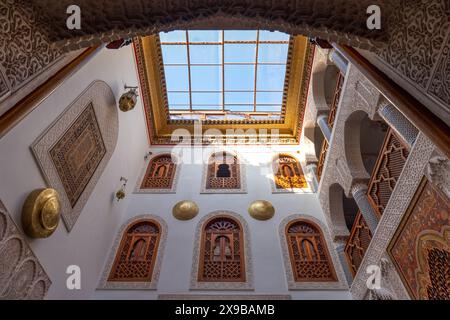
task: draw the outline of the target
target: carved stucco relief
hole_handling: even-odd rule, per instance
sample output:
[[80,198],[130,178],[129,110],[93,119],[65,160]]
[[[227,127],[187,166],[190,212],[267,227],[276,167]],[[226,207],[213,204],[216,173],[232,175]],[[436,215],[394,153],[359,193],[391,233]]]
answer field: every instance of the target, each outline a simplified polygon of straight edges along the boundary
[[344,225],[337,225],[332,222],[331,215],[333,214],[329,199],[330,199],[329,190],[332,185],[336,183],[342,186],[346,195],[350,195],[351,186],[356,182],[361,181],[368,181],[369,176],[364,168],[352,167],[348,165],[354,160],[347,157],[360,157],[360,150],[345,150],[346,143],[345,126],[347,120],[354,112],[361,111],[366,113],[371,120],[377,116],[376,112],[384,98],[376,89],[353,65],[349,65],[344,83],[334,126],[319,188],[319,200],[324,213],[333,238],[336,239],[348,237],[348,228]]
[[[381,218],[363,260],[351,286],[351,292],[354,299],[362,299],[366,294],[367,290],[366,281],[369,275],[365,272],[368,265],[379,265],[381,258],[385,256],[388,245],[399,225],[401,220],[409,205],[426,171],[427,166],[435,148],[431,142],[424,134],[420,133],[414,145],[406,162],[403,170]],[[391,283],[392,290],[398,296],[405,297],[404,288],[399,281],[398,283]]]
[[30,248],[25,237],[13,221],[0,199],[0,300],[5,299],[43,299],[52,283],[50,279]]
[[[15,91],[61,57],[63,52],[53,46],[46,33],[38,22],[38,17],[32,6],[27,1],[8,0],[0,2],[0,44],[0,64],[4,71],[4,75],[7,79],[11,91]],[[0,84],[0,95],[4,94],[4,86]],[[2,81],[0,76],[0,83],[6,83]]]

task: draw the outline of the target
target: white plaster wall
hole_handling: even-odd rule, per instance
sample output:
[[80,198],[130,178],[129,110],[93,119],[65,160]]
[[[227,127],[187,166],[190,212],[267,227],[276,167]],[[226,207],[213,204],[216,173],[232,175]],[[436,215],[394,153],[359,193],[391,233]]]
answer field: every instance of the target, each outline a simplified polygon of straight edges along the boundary
[[[131,191],[140,170],[138,165],[148,147],[145,125],[142,108],[139,102],[133,111],[126,113],[119,112],[119,136],[117,146],[110,160],[72,231],[68,233],[62,221],[56,231],[49,239],[29,240],[30,246],[50,277],[52,283],[46,299],[70,299],[89,298],[96,286],[116,230],[120,224],[129,199],[119,202],[113,201],[113,194],[120,186],[119,177],[124,176],[130,179],[127,189]],[[47,187],[29,147],[56,117],[94,80],[103,80],[113,89],[117,102],[123,91],[124,84],[137,85],[138,83],[132,46],[117,50],[101,49],[85,63],[85,65],[59,87],[19,124],[0,140],[0,197],[16,223],[20,226],[21,210],[24,200],[33,189]],[[66,267],[72,264],[81,266],[81,290],[66,290]]]
[[[129,196],[129,204],[126,215],[122,219],[123,223],[132,216],[149,213],[160,216],[168,224],[168,235],[157,291],[125,291],[97,290],[93,297],[97,299],[155,299],[160,294],[275,294],[291,294],[293,299],[350,299],[349,291],[288,291],[281,249],[278,228],[282,219],[291,214],[309,214],[326,223],[316,195],[310,191],[302,194],[273,194],[270,183],[271,173],[270,164],[273,156],[279,151],[292,151],[294,156],[299,147],[281,147],[269,152],[258,152],[248,147],[236,147],[232,149],[249,161],[246,166],[247,188],[248,194],[200,194],[203,164],[182,164],[176,194],[133,194]],[[194,246],[195,230],[200,218],[215,210],[230,210],[242,215],[248,223],[250,231],[255,291],[189,291]],[[260,199],[270,200],[277,211],[272,219],[264,222],[255,220],[248,215],[247,208],[251,202]],[[200,208],[200,213],[191,221],[178,221],[172,215],[172,207],[179,201],[186,199],[196,201]],[[171,148],[152,148],[152,153],[170,152]],[[143,158],[139,164],[140,170],[144,165]]]

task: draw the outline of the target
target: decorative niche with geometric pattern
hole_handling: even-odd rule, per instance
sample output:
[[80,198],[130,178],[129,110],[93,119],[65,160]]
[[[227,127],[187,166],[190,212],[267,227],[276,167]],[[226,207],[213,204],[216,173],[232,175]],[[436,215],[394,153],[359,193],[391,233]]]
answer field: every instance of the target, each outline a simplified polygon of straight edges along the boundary
[[98,289],[156,289],[157,282],[159,275],[164,247],[167,234],[167,227],[164,221],[157,216],[149,215],[141,215],[133,218],[126,222],[122,227],[117,236],[112,249]]
[[245,282],[245,271],[243,237],[242,228],[239,222],[231,217],[223,216],[214,218],[207,222],[203,230],[201,243],[200,258],[198,277],[198,282]]
[[208,160],[206,168],[206,172],[204,172],[204,183],[202,189],[202,193],[245,193],[245,182],[243,178],[244,177],[243,168],[241,168],[238,156],[225,151],[221,151],[212,154]]
[[450,279],[450,217],[450,204],[449,199],[432,185],[425,177],[424,177],[412,201],[388,247],[388,253],[412,299],[429,300],[450,300],[450,295],[449,283]]
[[336,275],[325,240],[320,229],[315,223],[301,219],[293,221],[286,226],[286,237],[289,250],[291,264],[294,276],[296,282],[304,282],[337,281]]
[[296,158],[290,155],[284,154],[279,154],[274,160],[272,164],[273,168],[274,176],[274,192],[294,192],[300,189],[307,188],[307,183],[304,176],[303,171],[299,162]]
[[49,186],[57,190],[60,196],[62,218],[68,230],[72,229],[89,197],[108,162],[116,146],[118,135],[118,114],[114,95],[110,87],[104,81],[95,81],[85,90],[76,99],[37,139],[31,147],[34,155]]
[[137,193],[175,193],[179,169],[177,166],[177,160],[174,155],[166,153],[155,155],[144,168],[141,180],[139,181],[135,191]]

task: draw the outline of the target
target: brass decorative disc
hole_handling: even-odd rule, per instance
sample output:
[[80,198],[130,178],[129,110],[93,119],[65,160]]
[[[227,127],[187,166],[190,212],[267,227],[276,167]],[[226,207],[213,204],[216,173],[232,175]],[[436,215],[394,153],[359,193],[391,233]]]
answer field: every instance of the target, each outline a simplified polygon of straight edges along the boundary
[[197,215],[199,211],[199,207],[198,206],[195,202],[187,200],[186,200],[178,202],[173,208],[173,212],[172,210],[173,215],[176,219],[186,221],[184,220],[189,220],[193,218]]
[[263,200],[259,200],[252,202],[248,209],[249,214],[255,219],[260,220],[262,221],[271,219],[274,215],[275,214],[275,210],[273,206],[269,201]]
[[49,188],[45,189],[38,189],[30,193],[23,206],[22,215],[22,223],[25,233],[32,238],[45,238],[50,236],[56,229],[60,220],[60,212],[61,208],[58,194],[56,190]]

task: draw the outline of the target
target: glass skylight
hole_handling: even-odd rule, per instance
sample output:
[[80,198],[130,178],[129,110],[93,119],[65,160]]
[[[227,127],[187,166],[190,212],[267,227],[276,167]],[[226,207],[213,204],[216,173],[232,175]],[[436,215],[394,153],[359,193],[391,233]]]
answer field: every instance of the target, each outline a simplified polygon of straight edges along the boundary
[[254,30],[190,30],[159,33],[163,59],[169,109],[174,119],[193,119],[192,114],[207,114],[207,119],[223,119],[226,113],[228,119],[248,119],[253,117],[259,119],[265,115],[269,119],[278,119],[282,108],[287,59],[290,36],[285,33]]

